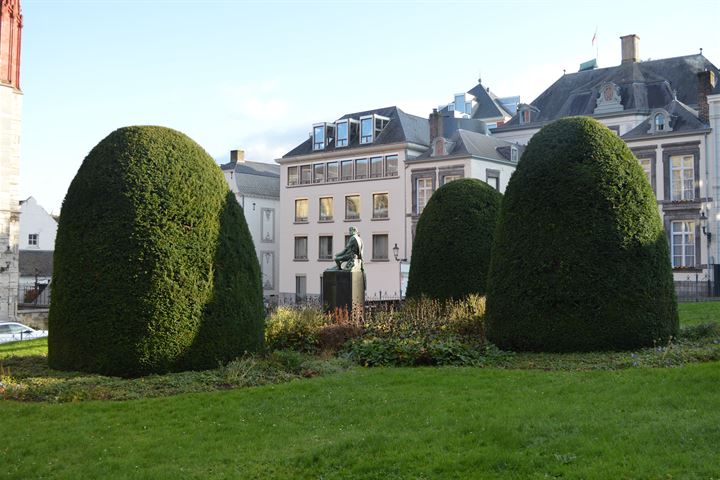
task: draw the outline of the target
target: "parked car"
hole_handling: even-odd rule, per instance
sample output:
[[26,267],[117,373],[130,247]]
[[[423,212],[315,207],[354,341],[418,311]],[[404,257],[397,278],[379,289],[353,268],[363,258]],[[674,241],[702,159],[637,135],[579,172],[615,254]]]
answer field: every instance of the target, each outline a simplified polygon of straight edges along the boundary
[[14,322],[0,322],[0,343],[3,343],[45,337],[49,334],[47,330],[36,330],[20,323]]

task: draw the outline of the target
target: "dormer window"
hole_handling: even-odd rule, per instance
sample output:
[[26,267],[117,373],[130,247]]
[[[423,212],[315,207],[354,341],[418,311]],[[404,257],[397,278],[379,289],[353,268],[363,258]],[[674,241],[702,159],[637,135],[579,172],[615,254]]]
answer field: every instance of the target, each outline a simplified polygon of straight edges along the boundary
[[651,134],[655,134],[666,133],[672,131],[670,124],[671,117],[668,112],[664,109],[656,109],[650,113],[649,120],[650,125],[647,133]]
[[518,160],[518,151],[517,147],[513,146],[511,146],[511,162],[517,162]]
[[659,113],[655,115],[655,130],[658,131],[663,131],[665,128],[665,115],[661,113]]
[[364,116],[360,117],[360,143],[363,144],[373,143],[380,133],[389,122],[389,118],[374,114],[372,115]]
[[312,137],[313,145],[313,150],[316,151],[324,150],[327,145],[333,140],[334,132],[335,128],[334,124],[321,123],[313,125],[313,133]]
[[343,120],[345,121],[340,121],[336,123],[337,132],[337,136],[336,147],[347,147],[349,140],[349,135],[348,120]]

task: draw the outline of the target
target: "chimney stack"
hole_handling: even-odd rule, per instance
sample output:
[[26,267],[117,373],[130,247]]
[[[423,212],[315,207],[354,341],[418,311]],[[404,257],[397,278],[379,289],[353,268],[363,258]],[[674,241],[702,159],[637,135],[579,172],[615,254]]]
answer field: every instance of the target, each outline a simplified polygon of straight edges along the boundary
[[709,105],[707,97],[710,95],[715,87],[717,79],[713,71],[707,70],[698,73],[698,119],[704,124],[709,124]]
[[622,64],[629,63],[634,63],[639,61],[639,42],[640,38],[636,34],[626,35],[627,36],[620,37],[621,41],[622,57]]
[[442,116],[437,109],[433,109],[433,111],[429,117],[430,139],[431,143],[437,136],[443,136],[443,125]]
[[244,156],[244,151],[242,150],[231,150],[230,155],[230,161],[233,163],[242,163],[245,161]]

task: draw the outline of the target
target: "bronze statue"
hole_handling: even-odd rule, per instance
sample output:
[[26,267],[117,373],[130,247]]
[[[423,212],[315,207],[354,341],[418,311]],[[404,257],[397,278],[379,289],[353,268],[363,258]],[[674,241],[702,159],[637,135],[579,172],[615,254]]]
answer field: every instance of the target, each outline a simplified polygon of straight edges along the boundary
[[363,264],[363,243],[358,234],[357,228],[352,225],[349,229],[350,237],[342,251],[335,255],[334,259],[336,263],[334,270],[343,270],[342,263],[346,261],[344,270],[351,271],[357,270],[364,271]]

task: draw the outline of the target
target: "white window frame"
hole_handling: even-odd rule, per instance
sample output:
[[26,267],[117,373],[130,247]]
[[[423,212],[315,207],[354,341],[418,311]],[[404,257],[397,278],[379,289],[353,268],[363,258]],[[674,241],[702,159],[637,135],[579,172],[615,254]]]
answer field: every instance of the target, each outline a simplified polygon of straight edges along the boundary
[[672,268],[682,268],[695,267],[697,263],[696,256],[698,252],[696,251],[695,222],[686,220],[671,221],[671,246]]
[[39,234],[37,233],[32,233],[28,235],[28,245],[32,247],[38,247],[39,245]]
[[[425,207],[429,201],[433,193],[433,178],[428,176],[418,177],[416,180],[416,198],[417,214],[420,215]],[[422,188],[420,187],[422,182]]]
[[[695,166],[694,155],[689,155],[673,155],[669,157],[670,165],[670,184],[671,200],[676,201],[695,200]],[[676,167],[674,163],[675,158],[681,160],[681,165]],[[679,172],[678,179],[676,179],[676,172]],[[689,161],[689,166],[686,166],[686,161]],[[678,189],[678,181],[680,184]]]

